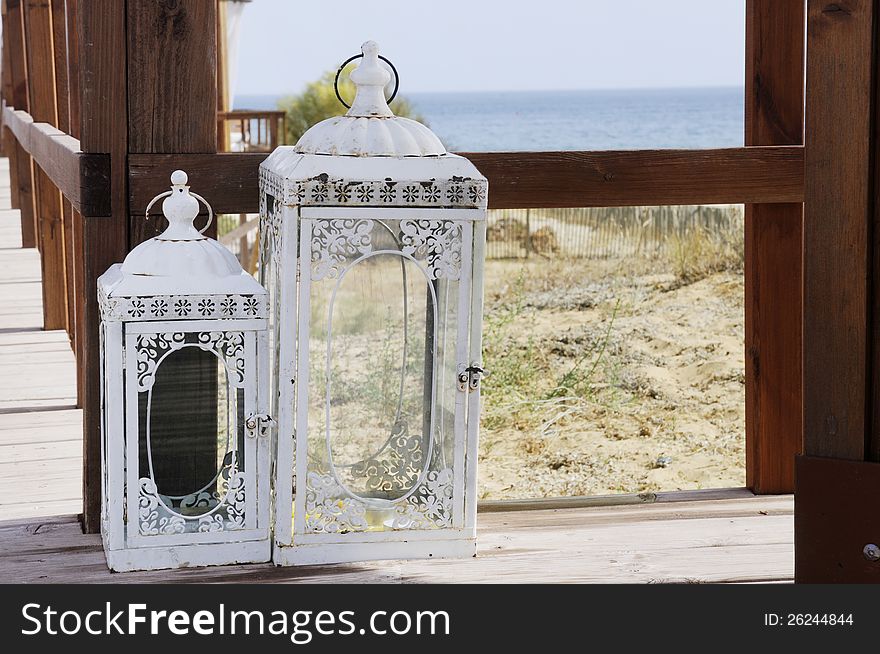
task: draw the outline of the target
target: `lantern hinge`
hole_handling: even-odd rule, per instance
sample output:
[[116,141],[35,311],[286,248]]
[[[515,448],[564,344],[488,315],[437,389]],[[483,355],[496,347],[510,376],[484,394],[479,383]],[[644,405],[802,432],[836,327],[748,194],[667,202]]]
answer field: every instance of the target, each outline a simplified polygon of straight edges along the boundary
[[478,390],[481,379],[487,376],[488,372],[483,369],[480,362],[473,362],[469,367],[460,367],[460,371],[458,377],[458,385],[460,391]]
[[252,438],[258,436],[264,437],[269,435],[269,430],[278,424],[269,414],[262,413],[262,414],[251,413],[245,422],[246,435]]

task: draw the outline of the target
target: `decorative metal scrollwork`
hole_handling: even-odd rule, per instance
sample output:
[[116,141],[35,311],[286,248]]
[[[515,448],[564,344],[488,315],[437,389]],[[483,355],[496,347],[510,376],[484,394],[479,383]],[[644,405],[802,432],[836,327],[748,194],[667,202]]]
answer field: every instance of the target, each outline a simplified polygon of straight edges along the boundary
[[171,332],[167,333],[140,334],[137,338],[137,388],[139,392],[148,391],[153,385],[158,364],[167,353],[184,347],[186,334],[182,332]]
[[367,254],[372,251],[371,232],[374,221],[355,219],[336,219],[314,221],[311,249],[312,267],[312,280],[319,280],[327,277],[334,278],[339,275],[341,266],[345,263],[347,258]]
[[402,220],[400,224],[402,252],[418,259],[426,258],[428,271],[431,279],[443,279],[456,280],[460,278],[462,261],[462,227],[460,223],[447,220]]
[[[246,474],[239,470],[236,452],[227,452],[218,475],[203,489],[182,497],[166,496],[159,493],[153,479],[149,477],[139,479],[138,513],[140,534],[146,536],[180,534],[192,531],[211,532],[240,530],[245,528],[246,504]],[[194,528],[187,528],[190,523]]]

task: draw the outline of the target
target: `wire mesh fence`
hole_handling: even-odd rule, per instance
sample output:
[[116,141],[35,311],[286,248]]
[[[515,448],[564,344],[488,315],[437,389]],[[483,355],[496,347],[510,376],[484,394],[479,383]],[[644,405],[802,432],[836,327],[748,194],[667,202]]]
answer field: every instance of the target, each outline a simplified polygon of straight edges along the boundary
[[565,257],[603,259],[633,256],[648,257],[663,256],[678,240],[699,232],[717,241],[742,240],[743,214],[742,205],[676,206],[542,209],[502,209],[489,211],[487,230],[487,257],[493,259],[561,256]]
[[[729,245],[738,250],[742,247],[743,223],[743,205],[683,205],[675,206],[545,209],[502,209],[489,211],[487,230],[487,259],[514,259],[534,257],[561,257],[591,259],[609,259],[630,257],[655,258],[671,255],[673,249],[681,249],[683,241],[697,235],[725,247]],[[258,235],[253,214],[243,215],[219,215],[218,235],[241,262],[243,267],[253,273],[256,269]]]

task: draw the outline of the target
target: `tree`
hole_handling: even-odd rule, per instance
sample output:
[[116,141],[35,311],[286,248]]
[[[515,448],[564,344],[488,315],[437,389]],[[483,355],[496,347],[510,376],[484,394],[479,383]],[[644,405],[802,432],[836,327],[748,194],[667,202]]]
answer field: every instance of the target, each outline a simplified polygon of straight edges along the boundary
[[[286,112],[287,124],[286,143],[295,144],[305,131],[313,125],[325,119],[335,116],[344,115],[347,110],[338,100],[334,91],[335,70],[324,74],[319,80],[309,83],[300,94],[281,98],[278,102],[278,108]],[[414,119],[424,123],[424,119],[415,112],[410,102],[398,95],[390,105],[391,110],[397,115]],[[348,77],[349,68],[340,75],[339,90],[343,98],[350,103],[354,96],[354,85]]]

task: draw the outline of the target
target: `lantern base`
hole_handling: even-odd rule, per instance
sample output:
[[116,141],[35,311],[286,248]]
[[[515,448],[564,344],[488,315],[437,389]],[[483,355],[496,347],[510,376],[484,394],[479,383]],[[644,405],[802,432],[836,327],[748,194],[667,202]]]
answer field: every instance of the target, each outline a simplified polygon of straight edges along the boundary
[[336,563],[346,563],[377,560],[426,559],[437,558],[470,558],[476,556],[476,541],[473,537],[464,539],[428,540],[376,543],[326,543],[285,546],[276,543],[273,554],[273,562],[278,566],[299,565],[316,565]]
[[197,544],[181,546],[124,549],[116,550],[104,549],[108,567],[115,572],[123,572],[181,568],[268,562],[271,557],[271,548],[268,541],[254,541],[252,542],[205,544]]

